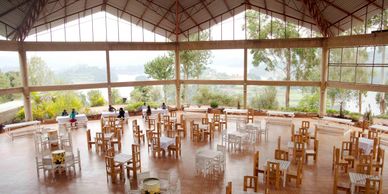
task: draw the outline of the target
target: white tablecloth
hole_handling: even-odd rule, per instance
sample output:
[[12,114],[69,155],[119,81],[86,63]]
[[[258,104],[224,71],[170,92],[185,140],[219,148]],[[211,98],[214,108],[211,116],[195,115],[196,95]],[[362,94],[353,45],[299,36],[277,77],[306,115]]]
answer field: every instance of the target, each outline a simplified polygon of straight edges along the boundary
[[[115,116],[116,118],[119,114],[119,111],[115,111],[117,112],[103,112],[101,113],[101,117],[106,118],[110,117],[111,116]],[[128,111],[125,111],[125,118],[128,118],[129,116]]]
[[163,136],[160,138],[160,147],[165,150],[167,150],[168,146],[176,144],[175,143],[175,139],[173,138],[171,138]]
[[364,187],[366,183],[366,179],[368,178],[377,179],[381,178],[378,176],[370,175],[358,173],[349,172],[349,174],[351,185],[351,192],[352,194],[355,193],[355,188],[356,186],[360,186]]
[[216,159],[220,154],[222,154],[221,152],[213,150],[200,150],[196,153],[196,157],[197,159],[212,160]]
[[352,120],[348,119],[335,118],[331,117],[323,117],[322,120],[326,121],[330,121],[340,123],[349,125],[353,125],[354,123],[353,124]]
[[[151,113],[152,115],[157,114],[159,113],[163,115],[168,114],[168,109],[151,109]],[[147,109],[143,109],[142,112],[143,115],[145,116],[147,112]]]
[[363,149],[365,153],[366,154],[370,154],[371,150],[373,149],[373,145],[374,141],[370,139],[364,138],[359,138],[359,148]]
[[184,108],[184,111],[187,112],[207,112],[208,108],[204,108],[206,107],[202,108]]
[[[57,115],[56,120],[58,123],[58,124],[62,124],[70,121],[70,117],[68,116],[58,116]],[[88,120],[85,114],[80,114],[76,115],[75,120],[76,118],[77,122],[87,122]]]
[[288,116],[292,117],[296,116],[294,114],[294,112],[290,112],[278,111],[267,111],[267,115],[270,116],[272,115],[277,116]]
[[369,126],[369,128],[374,129],[381,132],[388,132],[388,126],[386,126],[378,124],[374,124],[374,125]]
[[247,114],[248,110],[246,109],[224,109],[224,111],[228,114],[232,113],[237,114]]

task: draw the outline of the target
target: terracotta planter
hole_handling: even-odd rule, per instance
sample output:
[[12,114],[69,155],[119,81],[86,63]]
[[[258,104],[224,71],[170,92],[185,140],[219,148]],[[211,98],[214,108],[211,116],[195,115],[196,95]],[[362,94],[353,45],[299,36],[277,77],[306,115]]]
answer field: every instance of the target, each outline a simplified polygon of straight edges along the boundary
[[220,113],[223,113],[224,108],[208,108],[208,113],[213,113],[214,110],[218,110],[222,112]]
[[43,121],[42,119],[42,124],[52,124],[56,123],[56,120],[54,119],[44,119]]

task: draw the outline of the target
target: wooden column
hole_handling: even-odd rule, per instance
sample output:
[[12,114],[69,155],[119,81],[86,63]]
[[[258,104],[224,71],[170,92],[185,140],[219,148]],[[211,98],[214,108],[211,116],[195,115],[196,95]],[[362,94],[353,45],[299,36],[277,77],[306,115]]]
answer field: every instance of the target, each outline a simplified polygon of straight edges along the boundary
[[26,52],[23,47],[22,44],[19,44],[18,47],[19,60],[22,83],[23,91],[23,95],[25,119],[26,121],[30,121],[33,120],[32,110],[31,105],[30,95],[28,77],[28,66],[27,61]]
[[113,103],[111,87],[111,78],[110,69],[110,65],[109,50],[108,49],[104,52],[106,52],[106,61],[107,77],[107,85],[108,95],[108,99],[109,105],[112,105]]
[[177,45],[175,51],[175,70],[176,84],[175,82],[176,88],[176,106],[179,110],[181,106],[181,104],[180,99],[181,101],[180,94],[180,89],[181,85],[180,80],[180,59],[179,54],[180,52],[178,44]]
[[327,46],[323,46],[325,47],[322,47],[322,55],[321,74],[320,95],[320,103],[319,116],[321,117],[326,115],[326,105],[327,87],[328,69],[329,51],[328,47]]
[[247,56],[247,48],[244,48],[244,77],[243,94],[243,104],[245,110],[247,107],[247,59],[248,61]]

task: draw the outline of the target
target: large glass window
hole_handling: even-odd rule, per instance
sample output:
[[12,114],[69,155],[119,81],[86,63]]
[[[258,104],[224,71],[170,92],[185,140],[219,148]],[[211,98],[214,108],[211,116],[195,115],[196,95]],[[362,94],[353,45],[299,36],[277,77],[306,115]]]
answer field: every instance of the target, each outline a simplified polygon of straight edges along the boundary
[[55,85],[72,84],[99,83],[107,82],[105,51],[81,51],[61,52],[51,51],[49,52],[27,52],[29,77],[29,84],[33,86]]
[[234,49],[232,50],[194,50],[182,51],[180,55],[181,71],[181,79],[191,79],[214,80],[242,80],[244,72],[244,51],[241,49]]
[[110,51],[110,55],[111,81],[114,82],[138,81],[153,80],[171,80],[175,78],[175,56],[173,52],[163,51]]
[[186,84],[181,86],[181,94],[182,104],[188,106],[192,105],[209,106],[213,102],[217,103],[219,106],[226,107],[236,107],[244,105],[242,99],[243,93],[243,86],[237,85],[190,85]]
[[248,103],[248,107],[255,108],[255,109],[274,110],[280,110],[280,109],[285,107],[285,99],[286,87],[264,86],[249,86],[247,87]]
[[388,53],[386,50],[386,46],[377,46],[373,47],[365,47],[343,48],[330,49],[329,72],[328,77],[329,81],[336,81],[356,83],[371,84],[387,84],[386,78],[388,75]]
[[0,58],[1,62],[0,69],[0,89],[17,87],[21,87],[22,86],[21,81],[20,68],[18,54],[17,52],[0,51]]

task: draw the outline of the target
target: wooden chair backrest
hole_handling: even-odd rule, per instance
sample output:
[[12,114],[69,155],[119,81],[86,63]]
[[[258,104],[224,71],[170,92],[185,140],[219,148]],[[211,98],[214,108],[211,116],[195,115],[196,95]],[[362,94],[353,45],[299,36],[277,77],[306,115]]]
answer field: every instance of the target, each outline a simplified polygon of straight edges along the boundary
[[318,154],[319,141],[320,140],[316,139],[314,141],[314,148],[315,154]]
[[181,140],[180,136],[176,136],[175,143],[177,149],[180,150],[181,148]]
[[209,121],[208,117],[205,117],[201,119],[201,123],[205,125],[209,123]]
[[259,155],[259,151],[256,151],[253,157],[254,157],[253,160],[253,174],[254,176],[258,176],[259,164],[259,158],[260,160]]
[[141,163],[141,159],[140,146],[139,144],[132,144],[132,155],[134,166]]
[[90,129],[87,129],[86,134],[88,143],[89,142],[91,141],[91,134]]
[[299,129],[299,135],[305,136],[308,135],[308,128],[304,128],[302,127],[300,128]]
[[170,116],[168,115],[164,115],[163,118],[163,120],[165,124],[169,122],[170,122]]
[[280,150],[281,148],[281,136],[278,136],[277,143],[277,149]]
[[302,121],[302,123],[301,128],[305,128],[306,129],[310,128],[310,122],[308,121]]
[[232,182],[228,182],[227,186],[226,187],[226,194],[232,194]]
[[276,162],[267,161],[266,178],[266,183],[269,184],[269,180],[271,179],[275,179],[277,182],[280,178],[280,164]]
[[244,183],[243,190],[246,191],[247,191],[248,188],[251,188],[255,191],[253,192],[257,192],[258,188],[258,177],[256,176],[244,176]]
[[382,194],[382,180],[381,178],[377,179],[366,178],[368,179],[366,179],[365,192],[367,194]]
[[109,156],[105,156],[105,158],[106,170],[107,174],[114,174],[114,169],[115,171],[114,164],[114,158]]
[[371,139],[378,138],[378,132],[376,131],[369,130],[368,133],[368,139]]
[[104,139],[104,135],[105,137],[104,133],[100,132],[96,132],[96,142],[100,142],[104,143],[105,142]]
[[341,158],[343,158],[343,156],[350,155],[352,155],[352,146],[353,146],[351,141],[344,141],[342,142],[341,153]]
[[339,148],[335,148],[334,146],[334,152],[333,159],[336,165],[340,160],[340,149]]
[[157,133],[153,133],[152,142],[152,147],[155,148],[160,148],[160,136],[158,135],[155,134]]
[[303,142],[303,136],[300,134],[294,134],[293,137],[294,142]]
[[214,113],[213,118],[213,122],[220,122],[220,114],[216,113]]
[[170,116],[172,117],[176,117],[177,113],[176,115],[176,111],[170,111]]
[[372,163],[372,159],[373,160],[371,155],[370,155],[363,154],[359,156],[359,163],[362,164],[370,164]]
[[106,156],[110,157],[114,157],[115,156],[115,152],[114,147],[110,147],[112,148],[108,148],[106,151]]
[[148,144],[151,145],[152,141],[152,138],[153,134],[152,136],[153,132],[150,130],[149,129],[146,133],[146,136]]
[[288,161],[289,157],[288,156],[288,152],[284,150],[276,149],[275,152],[275,159],[278,160],[283,160]]
[[372,168],[372,164],[371,163],[369,164],[363,164],[359,163],[358,165],[357,163],[356,170],[357,173],[368,174],[370,175],[371,173]]
[[376,161],[380,163],[384,164],[385,154],[385,150],[380,147],[379,146],[378,151]]

